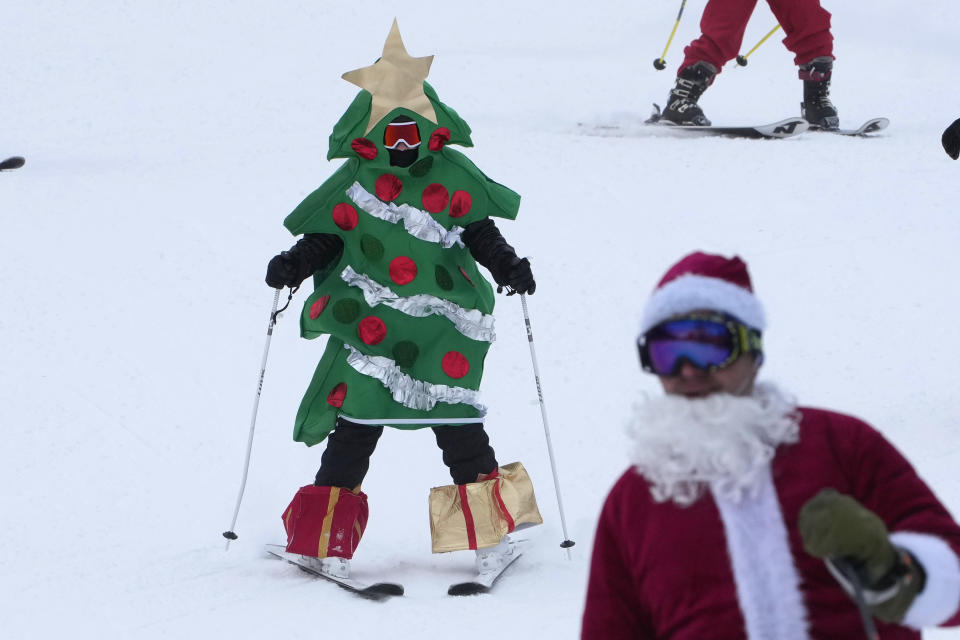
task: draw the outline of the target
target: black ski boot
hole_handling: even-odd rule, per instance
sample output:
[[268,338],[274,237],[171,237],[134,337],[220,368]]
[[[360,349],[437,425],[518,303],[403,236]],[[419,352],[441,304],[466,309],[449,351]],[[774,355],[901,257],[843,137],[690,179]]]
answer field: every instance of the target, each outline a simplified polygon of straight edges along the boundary
[[712,123],[706,117],[697,102],[701,95],[712,82],[718,71],[711,63],[700,61],[685,68],[678,74],[675,87],[671,90],[667,101],[667,105],[662,114],[662,118],[679,125],[693,125],[708,126]]
[[799,66],[799,78],[804,82],[804,99],[801,105],[801,116],[813,126],[829,130],[839,128],[839,119],[837,110],[829,98],[829,89],[832,73],[833,61],[832,57],[818,57],[808,63]]

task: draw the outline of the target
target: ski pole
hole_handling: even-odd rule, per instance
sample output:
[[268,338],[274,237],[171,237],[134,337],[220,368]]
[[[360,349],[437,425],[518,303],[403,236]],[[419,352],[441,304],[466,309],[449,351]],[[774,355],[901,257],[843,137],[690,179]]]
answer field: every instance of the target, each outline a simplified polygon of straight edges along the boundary
[[[247,479],[252,449],[256,421],[265,372],[268,354],[274,326],[277,318],[279,300],[281,289],[276,289],[267,331],[267,336],[262,358],[257,387],[254,401],[245,459],[239,492],[230,528],[222,534],[227,540],[226,547],[227,551],[230,545],[230,541],[238,538],[237,534],[234,532]],[[288,305],[295,290],[293,288],[287,301]]]
[[569,548],[575,545],[574,541],[570,540],[567,531],[557,470],[548,423],[540,378],[538,365],[534,347],[532,330],[526,300],[525,294],[520,295],[521,300],[536,384],[551,467],[564,539],[560,546],[567,550],[568,560],[572,557]]
[[778,24],[772,29],[745,55],[739,55],[736,57],[736,61],[739,66],[746,66],[748,62],[747,58],[753,53],[769,38],[781,27]]
[[859,612],[864,630],[868,640],[879,640],[879,635],[871,613],[868,608],[864,597],[862,580],[861,581],[856,569],[846,560],[839,558],[831,558],[828,562],[828,568],[832,565],[835,570],[848,582],[853,592],[853,597]]
[[676,32],[686,4],[686,0],[682,0],[678,15],[663,52],[661,56],[653,61],[653,65],[658,70],[662,70],[666,68],[665,59],[666,54],[671,44]]

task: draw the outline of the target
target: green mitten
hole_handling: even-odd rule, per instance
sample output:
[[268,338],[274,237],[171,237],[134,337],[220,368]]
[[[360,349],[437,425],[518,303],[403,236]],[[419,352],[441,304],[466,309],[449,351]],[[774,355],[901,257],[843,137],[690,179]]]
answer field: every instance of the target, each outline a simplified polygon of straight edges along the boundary
[[[801,508],[798,526],[806,551],[812,555],[829,561],[844,560],[855,568],[866,590],[865,599],[875,617],[885,622],[900,622],[918,593],[923,589],[924,571],[909,553],[896,547],[890,542],[887,528],[881,519],[853,498],[831,489],[824,489]],[[850,594],[849,584],[842,584]]]

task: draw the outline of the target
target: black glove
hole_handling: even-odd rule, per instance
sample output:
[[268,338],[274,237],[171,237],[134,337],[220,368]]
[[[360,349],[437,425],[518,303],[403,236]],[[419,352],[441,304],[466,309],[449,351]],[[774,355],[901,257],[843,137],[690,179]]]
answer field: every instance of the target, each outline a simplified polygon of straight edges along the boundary
[[960,156],[960,119],[957,119],[945,130],[942,136],[942,144],[947,154],[956,161]]
[[528,259],[514,256],[491,271],[498,286],[497,291],[501,292],[505,286],[510,290],[507,295],[512,295],[516,293],[532,295],[535,291],[536,285]]
[[294,287],[299,286],[305,279],[319,269],[327,265],[339,256],[344,244],[339,236],[331,234],[305,234],[290,250],[282,252],[272,258],[268,264],[265,282],[273,288]]
[[488,218],[468,225],[461,237],[476,261],[488,269],[498,285],[498,293],[505,287],[510,289],[508,296],[515,293],[534,294],[536,286],[529,262],[526,258],[518,258],[514,249],[508,244],[491,219]]
[[906,551],[893,545],[889,540],[887,527],[879,517],[850,496],[841,494],[832,489],[824,489],[802,507],[797,521],[804,547],[808,553],[825,560],[845,590],[852,595],[853,587],[838,567],[839,562],[849,566],[856,572],[865,589],[865,600],[874,616],[885,622],[900,622],[925,583],[925,572],[918,562]]

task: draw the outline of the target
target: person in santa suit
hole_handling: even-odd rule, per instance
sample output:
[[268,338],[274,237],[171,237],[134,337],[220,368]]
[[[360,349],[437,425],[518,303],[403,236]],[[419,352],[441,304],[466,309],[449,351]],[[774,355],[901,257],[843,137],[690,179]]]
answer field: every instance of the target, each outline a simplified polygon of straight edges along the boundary
[[[763,359],[764,312],[743,260],[698,252],[684,257],[665,274],[644,308],[638,344],[643,369],[658,376],[666,394],[639,402],[632,415],[632,467],[621,476],[605,500],[596,533],[582,625],[582,640],[701,640],[801,640],[863,637],[865,625],[875,625],[882,639],[918,639],[923,626],[960,626],[960,527],[903,456],[871,426],[854,417],[822,409],[799,407],[787,393],[771,383],[755,381]],[[853,568],[868,613],[863,620],[852,597],[854,580],[833,577]]]
[[[678,70],[675,87],[670,91],[662,117],[676,124],[687,125],[711,125],[697,101],[704,91],[711,85],[725,64],[736,57],[741,46],[747,24],[758,0],[708,0],[703,12],[700,25],[702,34],[684,49],[685,57]],[[786,35],[782,43],[793,53],[803,87],[802,117],[812,125],[825,129],[837,129],[839,125],[838,111],[828,98],[833,66],[833,36],[830,29],[831,14],[821,6],[819,0],[766,0]]]

